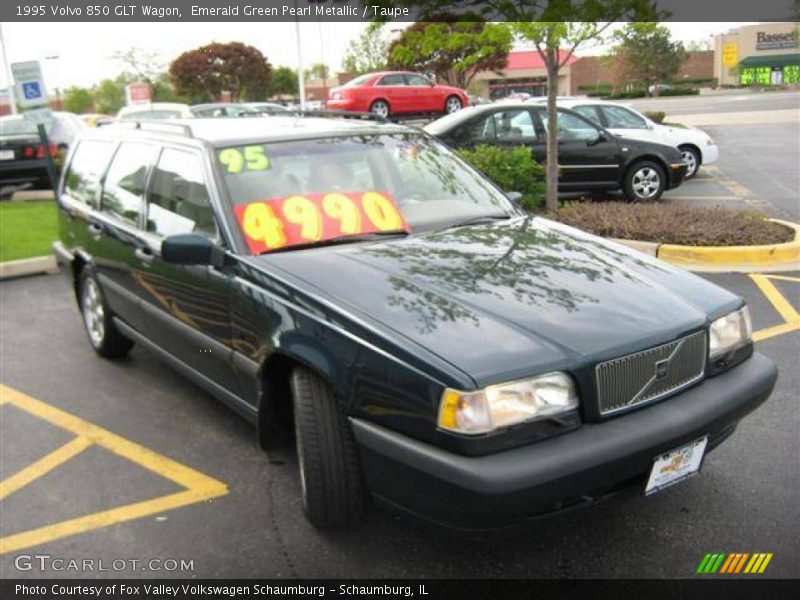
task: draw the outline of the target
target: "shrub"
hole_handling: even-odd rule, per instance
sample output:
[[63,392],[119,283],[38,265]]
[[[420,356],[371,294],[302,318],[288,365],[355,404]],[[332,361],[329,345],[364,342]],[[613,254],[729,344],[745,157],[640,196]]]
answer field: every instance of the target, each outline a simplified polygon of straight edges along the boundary
[[667,114],[663,111],[648,111],[644,113],[650,120],[656,123],[663,123],[663,122]]
[[460,156],[485,175],[504,191],[511,192],[520,192],[522,196],[520,203],[526,210],[532,210],[543,204],[545,189],[545,168],[534,160],[530,149],[525,147],[509,148],[486,145],[479,145],[472,149],[462,149],[458,151]]
[[641,98],[646,96],[645,90],[641,89],[635,89],[633,90],[623,91],[616,93],[610,94],[606,96],[609,99],[626,99]]
[[658,96],[672,96],[695,95],[699,95],[699,89],[695,88],[676,87],[672,88],[662,89]]
[[794,237],[794,231],[784,225],[767,220],[763,214],[753,211],[739,211],[722,207],[697,207],[680,204],[632,204],[620,202],[570,202],[557,211],[549,213],[549,217],[582,230],[605,237],[685,245],[716,246],[772,244],[791,241]]

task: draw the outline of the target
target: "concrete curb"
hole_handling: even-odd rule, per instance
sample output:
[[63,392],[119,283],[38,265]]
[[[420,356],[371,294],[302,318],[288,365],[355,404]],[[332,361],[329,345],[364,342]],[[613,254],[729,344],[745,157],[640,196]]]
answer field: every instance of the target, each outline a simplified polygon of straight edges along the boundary
[[51,255],[25,259],[0,262],[0,280],[8,279],[45,273],[48,274],[57,273],[59,270],[55,257]]
[[712,247],[702,246],[686,246],[616,239],[614,241],[636,250],[689,270],[703,272],[769,272],[795,270],[800,270],[800,225],[786,221],[771,219],[773,221],[789,227],[795,231],[795,237],[793,241],[781,244],[746,246]]

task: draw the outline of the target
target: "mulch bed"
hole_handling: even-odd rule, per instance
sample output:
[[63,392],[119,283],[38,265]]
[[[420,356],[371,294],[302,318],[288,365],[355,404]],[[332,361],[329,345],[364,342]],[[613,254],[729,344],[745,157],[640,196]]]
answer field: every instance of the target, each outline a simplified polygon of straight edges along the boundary
[[566,204],[557,211],[548,213],[548,217],[566,224],[600,236],[672,244],[699,246],[729,246],[774,244],[792,241],[795,234],[793,230],[781,224],[768,221],[763,214],[753,211],[738,211],[722,207],[692,207],[676,204],[632,204],[620,202],[572,202]]

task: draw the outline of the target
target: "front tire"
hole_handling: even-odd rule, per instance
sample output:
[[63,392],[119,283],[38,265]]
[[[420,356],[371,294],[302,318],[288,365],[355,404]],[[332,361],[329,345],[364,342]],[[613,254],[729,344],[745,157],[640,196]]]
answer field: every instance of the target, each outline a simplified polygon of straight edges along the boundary
[[80,276],[80,307],[86,332],[90,342],[96,353],[105,358],[119,358],[127,355],[135,343],[122,334],[116,327],[113,321],[111,312],[104,298],[98,282],[88,269],[84,268]]
[[352,525],[360,520],[365,510],[366,494],[356,444],[345,415],[340,411],[331,389],[321,378],[307,368],[296,366],[291,375],[297,453],[301,484],[303,510],[310,523],[319,528],[328,528]]
[[636,163],[629,168],[625,175],[623,183],[623,190],[627,199],[632,202],[654,202],[660,199],[666,187],[666,176],[663,168],[655,162],[644,160]]
[[680,146],[679,149],[681,153],[682,160],[687,166],[687,170],[684,179],[688,180],[694,177],[697,173],[701,164],[701,157],[699,151],[695,148],[691,146]]
[[390,109],[390,105],[386,101],[382,100],[376,100],[371,104],[370,109],[370,113],[379,117],[385,118],[389,117],[391,113]]
[[451,114],[457,112],[463,108],[463,104],[461,100],[458,96],[451,96],[447,98],[445,104],[445,108],[444,112],[447,114]]

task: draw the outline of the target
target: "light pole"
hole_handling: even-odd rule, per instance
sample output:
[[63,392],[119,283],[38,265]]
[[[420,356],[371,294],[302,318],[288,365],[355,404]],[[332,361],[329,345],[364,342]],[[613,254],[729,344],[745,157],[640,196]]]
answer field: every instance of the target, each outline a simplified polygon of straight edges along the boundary
[[[61,111],[63,108],[61,102],[61,96],[60,87],[56,86],[54,81],[51,79],[53,81],[53,85],[56,97],[57,110]],[[48,55],[44,56],[44,61],[56,61],[61,57],[57,55]]]
[[2,27],[2,23],[0,23],[0,50],[2,51],[3,59],[3,67],[8,83],[8,87],[7,85],[10,106],[11,114],[17,114],[16,102],[13,77],[10,70]]
[[[305,110],[305,88],[303,68],[302,55],[300,40],[300,31],[299,16],[296,16],[295,23],[296,42],[298,59],[298,82],[300,106],[300,110]],[[293,2],[296,10],[297,8],[297,0]]]

